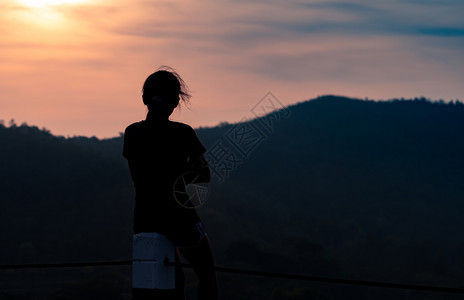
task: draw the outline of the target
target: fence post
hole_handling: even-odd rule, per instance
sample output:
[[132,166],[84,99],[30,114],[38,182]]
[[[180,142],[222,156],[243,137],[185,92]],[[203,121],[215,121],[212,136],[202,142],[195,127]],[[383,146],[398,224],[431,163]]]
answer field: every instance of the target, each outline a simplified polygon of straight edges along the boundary
[[133,299],[147,299],[155,295],[166,295],[166,299],[170,299],[169,295],[174,296],[175,292],[175,267],[171,266],[166,266],[164,262],[165,258],[168,258],[170,262],[175,260],[175,247],[166,236],[155,232],[142,232],[133,236],[133,256],[132,279],[132,289]]

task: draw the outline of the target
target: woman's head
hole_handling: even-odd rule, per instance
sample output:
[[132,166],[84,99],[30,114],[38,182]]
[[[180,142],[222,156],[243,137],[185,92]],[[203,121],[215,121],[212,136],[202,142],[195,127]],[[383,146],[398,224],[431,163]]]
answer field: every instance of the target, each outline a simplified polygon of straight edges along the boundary
[[187,86],[178,73],[169,67],[164,66],[161,67],[147,78],[143,86],[142,93],[143,102],[148,108],[150,112],[163,115],[168,114],[167,117],[171,114],[174,109],[178,106],[180,101],[187,103],[190,97]]

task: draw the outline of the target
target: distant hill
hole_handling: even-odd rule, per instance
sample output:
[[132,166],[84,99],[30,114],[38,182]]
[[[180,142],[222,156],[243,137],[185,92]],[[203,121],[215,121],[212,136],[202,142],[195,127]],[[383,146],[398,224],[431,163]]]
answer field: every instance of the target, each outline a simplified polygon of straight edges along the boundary
[[[324,96],[313,100],[302,102],[247,123],[229,124],[197,130],[197,134],[207,148],[210,164],[224,178],[211,182],[211,198],[199,210],[211,237],[218,265],[348,278],[437,285],[462,286],[464,237],[460,232],[464,225],[464,105],[459,102],[448,104],[423,99],[380,101],[367,101],[335,96]],[[1,190],[0,240],[4,250],[0,251],[0,263],[22,263],[131,258],[131,217],[133,191],[126,163],[121,156],[122,137],[102,140],[83,137],[66,138],[53,136],[45,130],[25,125],[8,127],[0,125]],[[309,284],[225,275],[220,276],[220,285],[226,299],[390,299],[423,299],[424,294]],[[93,283],[73,278],[73,284],[59,281],[61,289],[55,293],[56,299],[79,289],[84,290]],[[213,150],[219,142],[228,153],[228,160],[214,161]],[[118,277],[128,280],[131,270],[120,269]],[[12,281],[5,280],[0,290],[11,291]],[[430,294],[427,299],[446,299]]]

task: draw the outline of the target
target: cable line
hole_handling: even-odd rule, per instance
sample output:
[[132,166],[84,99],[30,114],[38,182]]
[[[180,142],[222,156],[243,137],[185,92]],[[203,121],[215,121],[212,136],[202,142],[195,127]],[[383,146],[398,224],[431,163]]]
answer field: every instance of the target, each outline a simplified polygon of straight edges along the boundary
[[[464,288],[444,287],[435,286],[417,285],[393,283],[344,279],[306,275],[282,273],[261,271],[249,270],[215,266],[213,270],[220,272],[250,275],[268,277],[289,279],[321,282],[341,284],[351,285],[366,286],[387,288],[391,288],[413,290],[435,292],[453,293],[464,294]],[[165,258],[165,264],[169,266],[178,266],[186,268],[192,268],[191,264],[170,262]]]
[[4,265],[0,265],[0,269],[34,269],[39,268],[37,269],[58,268],[63,268],[86,267],[93,267],[106,266],[131,265],[133,260],[128,260],[126,261],[103,261],[87,262],[65,263],[59,263],[37,264],[18,264]]
[[[401,289],[432,292],[452,293],[459,294],[464,294],[464,288],[421,285],[394,283],[371,281],[345,279],[307,275],[284,273],[261,271],[240,269],[227,267],[215,266],[214,270],[218,272],[237,274],[260,276],[264,277],[275,278],[299,280],[320,282],[340,284],[351,285],[376,287]],[[0,269],[37,269],[60,268],[91,267],[132,265],[132,260],[125,260],[123,261],[103,261],[87,262],[65,263],[31,264],[20,264],[0,265]],[[166,258],[164,262],[166,266],[176,266],[186,268],[194,268],[190,265],[192,264],[171,262]]]

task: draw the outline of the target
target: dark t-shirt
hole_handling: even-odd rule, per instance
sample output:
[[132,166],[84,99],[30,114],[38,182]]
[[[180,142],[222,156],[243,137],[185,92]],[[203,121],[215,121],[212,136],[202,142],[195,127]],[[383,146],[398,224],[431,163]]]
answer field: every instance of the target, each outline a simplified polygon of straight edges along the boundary
[[181,206],[174,197],[174,184],[184,172],[188,171],[188,161],[193,158],[197,158],[205,153],[205,149],[190,126],[185,124],[166,120],[167,121],[152,123],[147,121],[143,121],[131,124],[125,129],[123,155],[128,161],[136,192],[134,218],[134,232],[157,232],[164,234],[173,239],[179,238],[193,228],[199,219],[194,209]]

